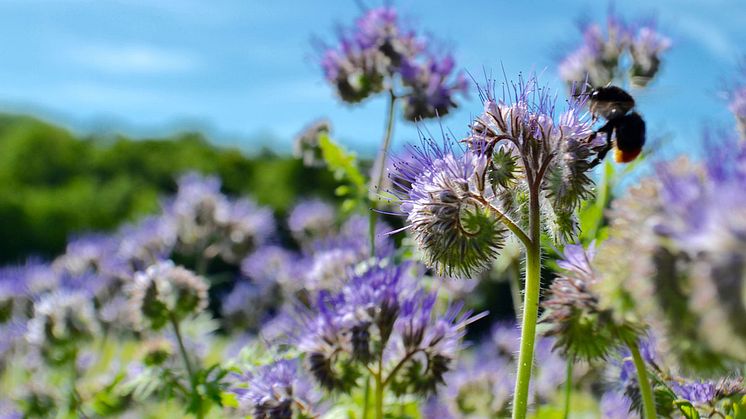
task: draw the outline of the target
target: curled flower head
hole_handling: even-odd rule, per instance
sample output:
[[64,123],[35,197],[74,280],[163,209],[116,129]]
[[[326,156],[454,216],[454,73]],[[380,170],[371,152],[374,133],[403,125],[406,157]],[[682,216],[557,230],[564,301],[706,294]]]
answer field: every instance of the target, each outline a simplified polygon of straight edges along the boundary
[[34,316],[29,322],[26,336],[28,341],[39,349],[44,359],[52,364],[61,364],[74,360],[81,343],[92,340],[98,330],[93,304],[88,295],[82,293],[62,292],[55,292],[44,295],[34,304]]
[[407,223],[420,248],[425,254],[428,264],[436,269],[439,273],[451,276],[468,276],[489,266],[503,244],[505,237],[504,229],[495,217],[484,209],[477,200],[485,189],[484,175],[488,157],[469,150],[458,154],[447,138],[442,146],[431,140],[424,140],[421,148],[412,146],[409,158],[395,162],[394,191],[401,201],[401,210],[407,217]]
[[604,358],[615,348],[626,341],[634,340],[636,333],[640,328],[633,324],[615,321],[611,312],[600,307],[598,294],[595,290],[601,280],[591,264],[595,255],[595,247],[593,243],[587,250],[581,245],[566,245],[562,259],[557,262],[562,271],[551,285],[549,297],[542,303],[546,310],[543,321],[551,325],[545,334],[557,338],[555,346],[561,350],[565,356],[590,360]]
[[180,321],[207,308],[207,294],[208,286],[203,278],[180,266],[176,266],[170,261],[164,261],[151,266],[146,271],[136,273],[133,281],[129,286],[130,306],[132,319],[136,326],[158,330],[172,320]]
[[256,372],[247,374],[245,386],[237,387],[231,390],[238,395],[238,399],[241,409],[258,419],[289,419],[295,417],[313,417],[316,405],[319,400],[319,395],[313,391],[311,382],[301,373],[295,360],[281,360],[259,368]]

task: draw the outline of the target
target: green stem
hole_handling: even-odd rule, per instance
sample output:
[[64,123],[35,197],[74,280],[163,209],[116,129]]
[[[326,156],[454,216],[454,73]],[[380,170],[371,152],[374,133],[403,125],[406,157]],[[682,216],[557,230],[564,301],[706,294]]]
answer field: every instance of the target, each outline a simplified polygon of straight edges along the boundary
[[[378,173],[376,177],[371,180],[370,195],[378,192],[381,188],[386,170],[386,162],[392,136],[394,123],[395,103],[397,98],[392,89],[389,89],[389,96],[386,121],[386,126],[381,148],[377,159],[378,169]],[[376,200],[371,196],[370,201],[372,209],[369,216],[369,228],[371,256],[375,256],[375,230],[378,214],[375,210],[376,208]]]
[[370,396],[370,377],[367,377],[365,383],[364,389],[363,410],[362,415],[362,419],[368,419],[369,402]]
[[175,333],[180,351],[182,357],[191,382],[194,388],[194,374],[192,366],[186,351],[180,331],[179,324],[175,317],[170,313],[170,320]]
[[383,380],[383,354],[381,353],[378,360],[378,368],[377,372],[374,376],[375,382],[375,419],[383,419],[383,410],[384,392],[385,384]]
[[646,367],[639,350],[637,343],[633,342],[628,342],[628,347],[632,355],[638,377],[638,381],[641,395],[643,400],[643,406],[644,418],[648,419],[652,419],[656,418],[656,411],[653,393],[648,376]]
[[517,258],[510,263],[509,282],[511,293],[514,311],[517,320],[520,318],[522,300],[521,296],[520,283],[521,275],[520,264],[520,260],[521,259]]
[[538,187],[531,185],[529,195],[529,230],[530,240],[526,248],[526,271],[522,326],[521,331],[521,341],[518,365],[518,370],[513,402],[513,419],[522,419],[526,418],[528,407],[529,386],[531,377],[539,303],[541,268],[541,260],[540,213]]
[[574,357],[568,357],[567,361],[566,372],[565,392],[564,409],[564,413],[563,418],[568,419],[569,417],[571,403],[572,387],[573,384],[572,381],[574,362]]

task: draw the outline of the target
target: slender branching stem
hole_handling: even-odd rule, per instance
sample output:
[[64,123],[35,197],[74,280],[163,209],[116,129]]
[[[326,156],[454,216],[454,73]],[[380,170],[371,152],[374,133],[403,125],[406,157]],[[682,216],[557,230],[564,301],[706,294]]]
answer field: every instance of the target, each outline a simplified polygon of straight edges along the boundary
[[498,219],[498,221],[502,222],[512,233],[514,233],[527,249],[531,243],[531,238],[513,221],[505,214],[480,195],[472,194],[471,197],[493,213]]
[[529,192],[529,230],[530,238],[526,247],[526,272],[520,352],[518,362],[518,370],[513,402],[513,419],[525,419],[528,407],[529,386],[532,370],[539,302],[541,270],[541,253],[539,191],[535,184],[531,184]]
[[[394,93],[392,88],[388,90],[389,96],[387,111],[385,130],[381,148],[377,159],[378,171],[377,175],[371,179],[370,192],[371,195],[379,193],[382,186],[386,170],[386,164],[393,131],[395,116],[395,108],[397,97]],[[371,204],[372,210],[369,215],[369,229],[371,256],[375,256],[375,231],[378,215],[376,211],[376,203],[374,199],[371,199]]]
[[631,353],[638,377],[638,382],[643,402],[644,419],[652,419],[656,418],[656,411],[653,393],[648,376],[645,363],[640,353],[639,348],[636,342],[628,342],[627,345]]
[[567,362],[566,369],[565,393],[564,396],[564,413],[563,418],[568,419],[569,417],[571,406],[571,399],[573,386],[572,377],[573,379],[574,356],[569,356],[566,361]]

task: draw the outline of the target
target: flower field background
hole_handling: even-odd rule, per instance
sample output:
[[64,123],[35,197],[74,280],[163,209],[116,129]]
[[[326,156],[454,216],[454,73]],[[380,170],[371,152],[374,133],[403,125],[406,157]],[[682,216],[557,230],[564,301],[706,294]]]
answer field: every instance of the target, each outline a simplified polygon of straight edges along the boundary
[[[575,45],[551,68],[511,74],[504,69],[465,69],[430,31],[404,20],[396,6],[387,4],[360,8],[358,17],[308,44],[314,65],[329,90],[329,97],[353,108],[380,97],[388,104],[381,118],[381,142],[376,156],[359,156],[335,134],[333,114],[299,128],[292,150],[253,153],[214,145],[198,132],[135,140],[121,135],[81,135],[29,116],[0,116],[0,349],[0,417],[493,418],[746,418],[746,129],[746,71],[725,68],[722,107],[732,113],[734,124],[702,130],[703,152],[673,157],[664,149],[671,142],[648,125],[634,101],[665,81],[668,55],[678,46],[653,19],[635,19],[611,8],[604,20],[581,23]],[[400,150],[391,146],[397,123],[415,125],[421,134]],[[450,118],[471,94],[481,102],[468,121]],[[543,80],[549,71],[565,83],[554,90]]]

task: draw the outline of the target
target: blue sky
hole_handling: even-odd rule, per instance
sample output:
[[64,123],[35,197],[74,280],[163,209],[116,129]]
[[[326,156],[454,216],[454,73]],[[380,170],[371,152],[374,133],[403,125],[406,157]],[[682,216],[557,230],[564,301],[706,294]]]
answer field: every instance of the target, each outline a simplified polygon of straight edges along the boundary
[[[99,1],[67,0],[1,0],[0,9],[0,111],[32,113],[63,124],[79,132],[123,132],[136,135],[158,135],[185,128],[205,129],[219,143],[254,149],[263,137],[275,147],[288,149],[293,135],[311,120],[324,116],[332,121],[336,137],[365,154],[375,150],[382,135],[385,103],[380,98],[352,108],[339,102],[324,83],[309,44],[313,35],[331,40],[335,24],[350,22],[360,11],[354,1],[226,1],[160,0]],[[733,123],[719,92],[726,80],[734,78],[738,62],[746,53],[746,2],[742,0],[617,1],[616,8],[627,18],[657,16],[662,31],[674,41],[660,79],[637,100],[653,135],[673,134],[673,146],[684,151],[696,143],[705,124],[728,127]],[[533,70],[543,73],[542,80],[561,88],[555,72],[557,59],[580,39],[575,25],[579,17],[604,19],[608,3],[597,1],[521,1],[487,0],[474,1],[396,0],[396,4],[407,21],[438,39],[438,44],[452,51],[460,67],[478,75],[484,68],[498,72],[502,62],[509,76]],[[458,111],[444,119],[443,124],[455,132],[464,132],[471,118],[482,109],[474,92]],[[396,145],[416,139],[416,129],[399,120],[394,136]]]

